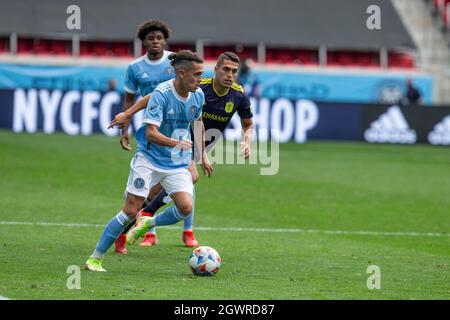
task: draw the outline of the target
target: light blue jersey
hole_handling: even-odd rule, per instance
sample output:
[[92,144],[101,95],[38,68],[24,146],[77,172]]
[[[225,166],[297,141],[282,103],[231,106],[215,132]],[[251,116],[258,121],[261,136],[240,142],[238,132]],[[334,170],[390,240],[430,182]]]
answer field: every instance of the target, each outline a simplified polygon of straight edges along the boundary
[[152,94],[145,111],[143,124],[136,133],[137,147],[137,151],[143,154],[155,168],[166,171],[189,167],[193,150],[181,150],[177,148],[167,147],[150,143],[146,138],[146,130],[147,124],[152,124],[158,126],[160,132],[166,136],[180,141],[183,139],[191,140],[190,125],[191,121],[200,119],[202,112],[202,108],[205,102],[204,93],[199,87],[196,92],[190,92],[188,98],[184,99],[177,93],[174,87],[173,80],[169,80],[159,85]]
[[153,92],[156,87],[161,83],[170,79],[174,78],[175,74],[173,68],[170,64],[168,57],[171,52],[165,50],[162,58],[158,60],[152,61],[145,55],[131,62],[128,67],[126,73],[124,89],[127,93],[136,94],[139,90],[140,96],[145,96]]

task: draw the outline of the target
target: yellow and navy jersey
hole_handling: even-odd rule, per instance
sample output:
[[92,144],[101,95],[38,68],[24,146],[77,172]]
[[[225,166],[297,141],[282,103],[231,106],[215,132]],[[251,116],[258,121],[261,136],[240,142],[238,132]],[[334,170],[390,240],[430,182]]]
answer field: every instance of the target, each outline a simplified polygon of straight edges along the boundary
[[222,134],[236,111],[241,119],[248,119],[253,117],[250,105],[250,101],[248,97],[244,92],[243,88],[239,84],[235,83],[223,94],[219,95],[213,87],[213,78],[203,78],[200,85],[205,95],[205,104],[203,107],[202,117],[204,124],[206,130],[213,128],[222,131]]

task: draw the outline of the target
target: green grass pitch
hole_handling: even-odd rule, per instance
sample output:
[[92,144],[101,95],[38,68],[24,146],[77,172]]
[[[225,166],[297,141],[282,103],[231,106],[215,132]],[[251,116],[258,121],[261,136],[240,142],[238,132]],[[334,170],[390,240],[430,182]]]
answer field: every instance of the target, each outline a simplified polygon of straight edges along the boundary
[[[90,137],[36,134],[16,134],[0,130],[0,296],[14,299],[450,299],[450,149],[430,146],[396,146],[335,142],[309,142],[305,144],[285,144],[280,146],[280,169],[277,175],[261,177],[258,165],[215,165],[211,180],[202,175],[196,187],[197,197],[195,224],[200,243],[217,249],[223,260],[222,269],[213,277],[196,277],[190,273],[187,262],[191,249],[182,246],[181,236],[182,225],[159,229],[160,245],[148,249],[130,245],[128,256],[117,255],[110,250],[106,255],[104,265],[108,272],[100,274],[81,270],[81,289],[67,289],[68,267],[72,265],[82,266],[97,242],[107,221],[120,210],[132,153],[121,150],[117,138],[95,135]],[[380,268],[381,290],[367,288],[367,267],[376,265]]]

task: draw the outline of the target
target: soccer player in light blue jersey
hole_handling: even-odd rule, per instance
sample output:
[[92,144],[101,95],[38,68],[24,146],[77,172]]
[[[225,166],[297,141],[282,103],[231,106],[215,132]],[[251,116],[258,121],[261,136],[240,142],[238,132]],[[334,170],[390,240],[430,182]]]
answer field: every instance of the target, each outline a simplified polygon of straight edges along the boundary
[[[147,50],[146,54],[130,63],[127,69],[124,88],[125,92],[123,107],[124,111],[132,106],[138,92],[141,96],[145,96],[154,91],[157,85],[175,77],[174,71],[167,56],[173,52],[164,50],[171,33],[170,27],[165,23],[159,20],[150,20],[141,24],[138,29],[137,36],[142,42],[144,46]],[[182,238],[186,246],[191,246],[191,244],[197,244],[193,230],[193,224],[194,214],[184,221],[183,234]],[[128,131],[129,123],[128,121],[121,132],[120,144],[124,150],[131,151],[129,129]],[[115,252],[123,254],[127,254],[125,233],[129,230],[125,229],[124,231],[115,242]],[[156,229],[151,229],[145,236],[140,246],[151,246],[157,244],[157,240]],[[152,215],[147,213],[146,215]]]
[[[184,50],[169,56],[176,75],[175,79],[166,81],[158,86],[153,93],[145,111],[144,122],[135,135],[139,146],[130,164],[130,172],[126,189],[126,199],[123,209],[109,221],[94,251],[85,264],[86,270],[102,272],[106,271],[102,265],[104,255],[109,248],[142,207],[144,201],[152,187],[159,184],[164,188],[173,200],[174,204],[155,217],[140,217],[133,228],[127,234],[127,243],[133,243],[151,228],[157,226],[174,224],[189,217],[194,207],[194,187],[191,174],[188,170],[192,156],[192,143],[190,133],[191,122],[197,120],[201,120],[202,110],[205,100],[204,93],[199,87],[203,70],[203,60],[189,50]],[[201,166],[205,175],[210,176],[212,172],[212,166],[207,156],[204,146],[204,127],[200,121],[203,133],[201,138],[203,147]]]
[[[154,91],[157,85],[175,77],[174,72],[169,60],[168,56],[171,52],[164,50],[170,35],[171,31],[167,24],[158,20],[150,20],[141,24],[138,29],[137,36],[142,42],[147,51],[145,55],[131,62],[127,68],[124,87],[125,93],[123,105],[123,111],[129,108],[133,105],[138,91],[142,97]],[[122,131],[120,143],[125,150],[131,150],[128,128],[128,122]]]

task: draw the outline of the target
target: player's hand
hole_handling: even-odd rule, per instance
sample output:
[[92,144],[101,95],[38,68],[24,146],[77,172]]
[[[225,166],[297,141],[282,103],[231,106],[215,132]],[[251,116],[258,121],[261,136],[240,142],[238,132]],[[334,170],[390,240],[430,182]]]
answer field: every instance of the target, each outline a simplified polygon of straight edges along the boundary
[[115,126],[119,126],[120,129],[124,129],[124,128],[128,127],[130,120],[126,115],[125,112],[120,112],[122,113],[117,114],[113,120],[111,121],[109,127],[108,125],[108,129],[112,128]]
[[241,151],[244,158],[244,159],[248,159],[251,154],[251,149],[250,144],[247,143],[243,141],[240,144]]
[[192,142],[191,140],[183,139],[182,140],[178,142],[178,144],[174,147],[176,148],[184,150],[190,150],[192,147]]
[[130,143],[130,136],[128,132],[128,127],[124,129],[123,129],[121,133],[120,144],[123,149],[127,151],[131,151],[132,149]]
[[201,167],[204,173],[207,177],[210,177],[212,173],[213,169],[212,165],[209,160],[207,156],[205,154],[202,158],[202,160]]

